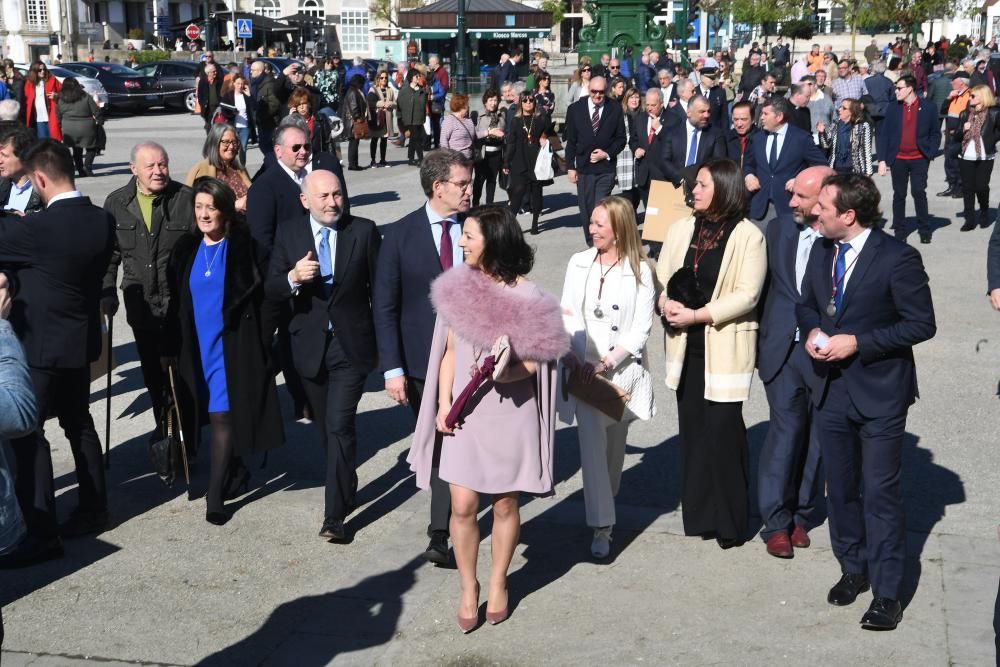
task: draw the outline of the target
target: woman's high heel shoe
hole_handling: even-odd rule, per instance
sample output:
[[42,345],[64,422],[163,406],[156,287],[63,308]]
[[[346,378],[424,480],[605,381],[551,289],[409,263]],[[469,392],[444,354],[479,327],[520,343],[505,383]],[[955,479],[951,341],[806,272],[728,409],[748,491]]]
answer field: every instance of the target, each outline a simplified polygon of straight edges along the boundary
[[496,625],[506,620],[509,616],[509,603],[504,609],[498,612],[494,612],[486,611],[486,621],[491,625]]
[[463,634],[467,634],[474,630],[479,624],[479,601],[480,586],[477,581],[476,588],[476,593],[477,603],[475,616],[467,618],[457,614],[457,620],[459,627]]
[[206,521],[214,525],[221,526],[226,524],[232,517],[230,513],[222,511],[206,511]]
[[248,491],[251,475],[251,471],[241,463],[238,468],[234,469],[228,477],[223,493],[223,500],[226,501],[234,499],[244,494]]

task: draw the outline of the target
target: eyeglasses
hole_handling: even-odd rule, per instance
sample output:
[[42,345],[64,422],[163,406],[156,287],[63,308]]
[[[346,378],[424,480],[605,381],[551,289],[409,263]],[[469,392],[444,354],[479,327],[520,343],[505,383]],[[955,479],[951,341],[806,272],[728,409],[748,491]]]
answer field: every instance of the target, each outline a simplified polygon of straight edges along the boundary
[[904,86],[906,85],[902,86],[895,86],[895,90],[900,91],[908,89],[908,86]]
[[521,101],[522,104],[535,104],[535,100],[532,98],[522,98]]
[[593,89],[589,91],[591,95],[603,95],[607,92],[606,91],[605,89],[601,89],[597,90]]
[[451,181],[449,180],[444,182],[446,182],[451,184],[457,187],[461,190],[465,190],[470,188],[474,182],[470,181]]
[[581,72],[590,72],[592,71],[591,68],[587,67],[581,69]]
[[612,65],[613,66],[609,66],[609,69],[616,70],[620,69],[620,66],[616,66]]
[[296,153],[304,149],[308,152],[311,151],[311,146],[308,144],[302,143],[304,144],[294,144],[290,146],[290,150]]
[[220,146],[234,147],[239,145],[239,140],[220,140]]

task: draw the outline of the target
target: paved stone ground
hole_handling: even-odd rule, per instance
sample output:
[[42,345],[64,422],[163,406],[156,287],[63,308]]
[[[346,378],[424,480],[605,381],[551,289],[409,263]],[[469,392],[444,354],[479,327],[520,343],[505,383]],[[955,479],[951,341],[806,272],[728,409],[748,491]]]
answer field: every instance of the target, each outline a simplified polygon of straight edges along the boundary
[[[346,526],[355,535],[351,545],[331,545],[316,537],[322,518],[322,455],[311,426],[287,421],[287,442],[254,477],[252,492],[235,502],[234,520],[220,529],[204,522],[205,452],[189,491],[164,488],[151,472],[144,441],[152,423],[128,326],[117,318],[110,490],[115,528],[96,538],[69,542],[65,559],[0,576],[0,600],[8,626],[3,665],[69,665],[88,658],[113,663],[250,665],[395,664],[417,665],[766,664],[806,660],[818,664],[986,665],[994,661],[992,614],[1000,567],[997,544],[999,466],[996,451],[1000,319],[984,298],[986,230],[960,235],[957,200],[931,199],[939,225],[932,246],[920,246],[931,277],[939,325],[937,338],[915,349],[923,398],[910,410],[904,472],[909,553],[905,619],[895,633],[865,633],[857,625],[869,598],[845,609],[828,606],[824,595],[839,575],[825,527],[813,531],[814,546],[788,562],[768,557],[759,539],[724,553],[712,542],[684,537],[680,521],[677,425],[674,395],[658,384],[658,416],[631,429],[611,559],[601,565],[590,560],[574,426],[557,432],[557,497],[523,502],[523,531],[509,576],[513,614],[508,623],[461,636],[455,625],[459,583],[454,571],[427,566],[416,557],[425,544],[428,497],[417,493],[404,460],[413,417],[386,399],[378,377],[372,377],[360,408],[360,507]],[[81,181],[82,190],[98,202],[128,178],[127,151],[140,138],[154,138],[169,147],[175,177],[181,179],[200,153],[200,121],[187,115],[148,115],[109,122],[110,149],[99,161],[98,178]],[[548,191],[533,280],[558,293],[567,258],[582,245],[574,193],[562,177]],[[416,173],[395,148],[392,168],[349,175],[354,212],[386,224],[421,204]],[[75,503],[69,447],[54,422],[49,424],[62,513]],[[767,429],[767,405],[759,382],[745,408],[753,470]],[[103,380],[93,386],[93,418],[103,426],[105,411]],[[484,512],[480,573],[487,578],[490,514]],[[662,366],[662,344],[656,332],[649,343],[655,369]],[[930,192],[943,189],[941,163],[933,166]]]

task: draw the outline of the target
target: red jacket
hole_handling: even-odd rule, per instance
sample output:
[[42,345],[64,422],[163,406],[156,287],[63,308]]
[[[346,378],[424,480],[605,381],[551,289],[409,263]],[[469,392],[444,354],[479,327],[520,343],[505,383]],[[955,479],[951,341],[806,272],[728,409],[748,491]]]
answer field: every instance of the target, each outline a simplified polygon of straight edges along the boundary
[[[51,138],[62,142],[62,136],[56,113],[57,99],[48,97],[52,93],[58,94],[61,90],[61,83],[53,76],[49,74],[44,83],[46,98],[46,110],[48,114],[49,131]],[[27,126],[32,127],[34,122],[35,84],[26,78],[23,91],[24,99],[24,112]]]

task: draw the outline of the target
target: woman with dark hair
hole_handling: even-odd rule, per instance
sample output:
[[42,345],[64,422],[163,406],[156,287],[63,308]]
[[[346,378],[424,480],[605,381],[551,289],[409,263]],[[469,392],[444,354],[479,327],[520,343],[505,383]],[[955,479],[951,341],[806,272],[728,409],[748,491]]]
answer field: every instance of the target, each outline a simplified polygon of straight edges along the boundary
[[619,187],[621,196],[632,203],[633,209],[637,209],[638,205],[641,200],[641,192],[635,185],[635,157],[629,145],[636,115],[641,113],[642,100],[641,95],[636,88],[630,88],[619,102],[623,111],[623,118],[626,141],[625,146],[617,157],[616,166],[616,180]]
[[567,369],[582,375],[582,381],[590,385],[599,374],[630,394],[621,420],[614,419],[582,400],[570,398],[560,405],[560,417],[567,423],[577,420],[587,526],[594,530],[590,554],[600,560],[608,556],[616,518],[615,497],[619,489],[629,426],[633,420],[648,420],[656,413],[645,345],[652,325],[656,286],[642,247],[632,203],[621,197],[609,197],[598,202],[591,215],[590,228],[594,246],[571,257],[567,267],[561,303],[564,321],[571,338],[571,351],[563,360]]
[[93,176],[92,168],[98,150],[97,134],[99,109],[94,99],[86,93],[77,78],[67,78],[63,85],[56,108],[56,118],[63,135],[63,143],[72,150],[75,167],[80,177]]
[[308,125],[311,146],[313,155],[323,152],[333,152],[332,128],[329,119],[312,108],[313,100],[311,93],[305,87],[297,87],[289,96],[287,103],[290,115],[300,116]]
[[1000,136],[1000,109],[996,105],[996,98],[988,85],[978,85],[971,88],[968,106],[961,112],[954,134],[960,147],[959,162],[962,183],[965,222],[959,231],[970,231],[977,226],[975,211],[977,199],[980,207],[978,225],[983,228],[989,227],[989,186],[996,154],[996,144]]
[[450,529],[461,585],[458,624],[464,634],[479,625],[479,584],[476,571],[480,539],[477,517],[481,493],[489,496],[493,507],[492,564],[485,620],[495,625],[508,617],[507,572],[520,534],[519,492],[549,496],[554,484],[552,469],[556,362],[569,348],[558,301],[524,278],[533,266],[533,254],[512,212],[497,206],[470,210],[458,245],[464,250],[464,264],[444,273],[431,284],[431,300],[438,315],[429,360],[425,391],[408,459],[420,489],[429,487],[436,440],[440,439],[439,477],[450,485],[452,504]]
[[489,88],[484,93],[482,99],[484,111],[477,117],[476,135],[483,149],[475,161],[475,171],[473,197],[473,206],[479,206],[484,184],[486,188],[486,204],[493,204],[498,175],[503,165],[504,125],[504,115],[499,107],[500,98],[499,93],[495,88]]
[[723,550],[744,542],[748,531],[748,480],[746,432],[742,414],[742,402],[747,400],[755,365],[757,330],[757,306],[767,269],[764,235],[745,217],[746,192],[740,167],[728,159],[710,159],[698,172],[693,190],[694,215],[673,224],[667,232],[657,268],[658,280],[667,287],[658,302],[658,310],[668,325],[666,339],[666,385],[677,392],[682,461],[682,503],[685,534],[716,538]]
[[869,176],[875,173],[875,164],[872,158],[874,149],[873,140],[873,129],[871,123],[867,120],[863,105],[857,99],[843,98],[838,102],[837,109],[838,120],[828,127],[823,123],[817,124],[820,148],[829,151],[829,165],[839,173],[858,173]]
[[256,103],[250,92],[250,86],[246,78],[241,74],[235,74],[223,88],[223,92],[220,110],[226,121],[235,131],[240,143],[240,159],[245,161],[247,143],[252,135],[256,134],[255,122],[256,110]]
[[169,352],[176,356],[180,380],[178,390],[185,435],[196,437],[207,420],[211,428],[211,461],[206,502],[206,520],[219,526],[231,519],[223,501],[247,489],[250,474],[241,458],[284,444],[284,432],[274,378],[270,341],[277,322],[277,310],[264,297],[263,283],[268,267],[266,251],[253,240],[246,225],[237,218],[234,193],[218,179],[201,178],[194,185],[194,212],[197,234],[179,238],[171,254],[169,281],[174,298],[171,317],[167,318],[177,330],[164,338],[177,347]]
[[626,81],[620,77],[613,77],[608,85],[608,100],[619,104],[622,103],[626,90]]
[[231,188],[236,198],[235,209],[241,215],[246,213],[247,194],[252,181],[242,162],[239,153],[240,141],[235,128],[225,123],[216,123],[210,130],[203,146],[203,159],[194,165],[188,172],[185,182],[188,186],[192,186],[201,178],[206,177],[219,179]]
[[425,75],[418,69],[414,67],[407,72],[406,83],[400,91],[398,98],[398,104],[401,129],[409,139],[408,152],[408,165],[417,167],[423,160],[423,155],[425,136],[423,125],[427,117],[427,100],[428,96],[425,84]]
[[[389,74],[387,70],[379,70],[376,74],[375,79],[367,95],[369,135],[371,137],[370,152],[371,162],[370,167],[388,167],[386,156],[388,137],[394,134],[394,122],[396,106],[396,93],[389,83]],[[377,148],[381,159],[376,163],[376,152]]]
[[341,81],[341,74],[334,62],[331,56],[324,58],[322,68],[316,71],[314,75],[314,85],[319,90],[322,100],[323,107],[329,109],[336,114],[339,110],[340,102],[340,92],[342,88]]
[[551,88],[551,77],[547,71],[540,71],[536,78],[536,88],[534,92],[536,100],[536,107],[539,111],[544,113],[551,119],[555,109],[555,95]]
[[543,187],[553,181],[539,181],[535,175],[535,166],[541,147],[548,143],[548,135],[553,133],[551,123],[546,115],[536,110],[535,97],[531,90],[520,93],[518,110],[511,123],[511,133],[506,137],[503,172],[509,174],[509,206],[515,214],[519,209],[525,195],[530,193],[530,200],[532,217],[531,234],[539,234],[538,221],[543,207]]
[[365,84],[365,79],[361,74],[356,74],[350,78],[349,85],[343,100],[342,116],[346,125],[349,118],[351,131],[348,147],[348,170],[359,171],[364,169],[358,165],[358,153],[360,141],[368,136],[368,103],[363,91]]
[[25,81],[23,91],[23,116],[27,126],[35,129],[39,138],[51,138],[58,141],[62,141],[62,135],[56,114],[56,102],[62,87],[58,80],[48,72],[46,65],[39,60],[32,64]]
[[3,66],[3,72],[2,77],[7,89],[7,94],[10,99],[16,100],[20,103],[23,99],[23,90],[25,82],[24,76],[18,71],[12,59],[6,58],[2,60]]

